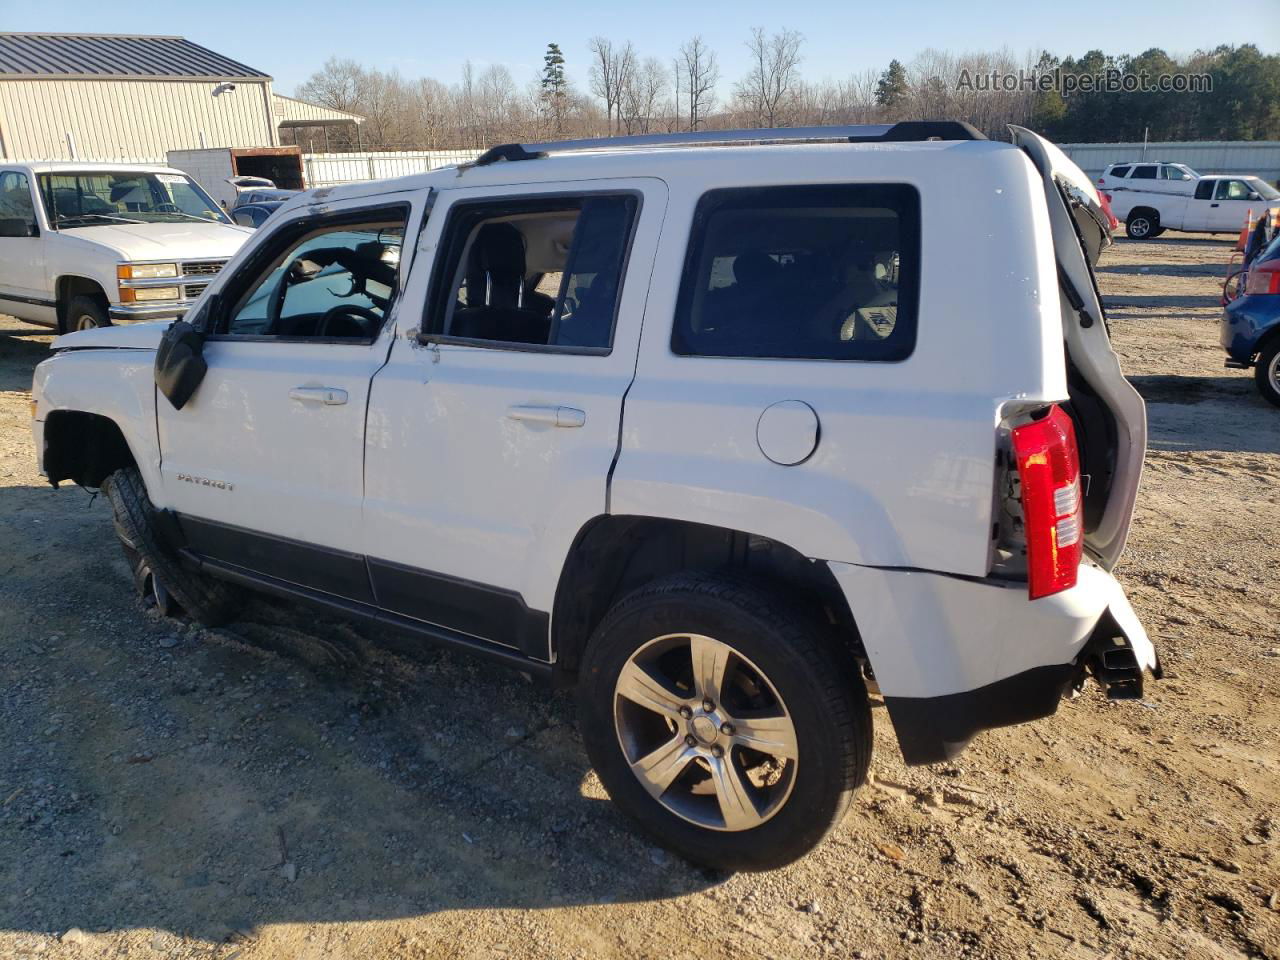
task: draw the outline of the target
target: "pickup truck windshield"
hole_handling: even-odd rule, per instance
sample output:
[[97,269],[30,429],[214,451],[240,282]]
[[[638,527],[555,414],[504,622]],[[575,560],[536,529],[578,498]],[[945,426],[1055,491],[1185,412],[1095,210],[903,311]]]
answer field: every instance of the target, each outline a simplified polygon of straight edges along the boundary
[[217,205],[197,184],[182,174],[125,171],[45,173],[39,176],[40,191],[50,222],[56,227],[77,227],[97,224],[199,221],[222,223],[230,222]]

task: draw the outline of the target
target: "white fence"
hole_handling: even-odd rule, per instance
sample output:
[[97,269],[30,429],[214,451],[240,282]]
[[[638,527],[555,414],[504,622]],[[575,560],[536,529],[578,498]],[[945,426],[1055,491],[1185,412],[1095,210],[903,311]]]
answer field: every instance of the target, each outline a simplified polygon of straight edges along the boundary
[[1253,174],[1273,183],[1280,179],[1280,141],[1201,141],[1197,142],[1152,142],[1145,145],[1140,142],[1061,144],[1061,149],[1087,173],[1096,178],[1111,163],[1146,160],[1185,163],[1200,173]]
[[481,154],[479,150],[449,150],[441,151],[364,152],[360,153],[303,153],[305,185],[309,188],[400,177],[429,172],[444,167],[473,161]]

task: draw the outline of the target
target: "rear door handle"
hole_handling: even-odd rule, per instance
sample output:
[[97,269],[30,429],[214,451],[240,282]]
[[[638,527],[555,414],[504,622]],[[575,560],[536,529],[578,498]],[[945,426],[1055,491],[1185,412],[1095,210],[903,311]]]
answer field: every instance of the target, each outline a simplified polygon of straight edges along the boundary
[[325,387],[295,387],[288,392],[291,399],[298,402],[328,405],[343,405],[347,403],[348,397],[347,391],[339,388]]
[[577,428],[585,425],[586,415],[584,411],[573,407],[550,405],[514,405],[508,408],[506,415],[508,419],[567,428]]

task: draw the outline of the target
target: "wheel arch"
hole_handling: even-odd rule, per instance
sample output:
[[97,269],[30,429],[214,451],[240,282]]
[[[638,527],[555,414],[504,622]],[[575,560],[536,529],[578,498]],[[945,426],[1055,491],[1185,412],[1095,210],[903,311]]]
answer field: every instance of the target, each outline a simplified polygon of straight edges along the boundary
[[101,283],[91,278],[75,274],[63,274],[55,281],[55,292],[56,310],[59,332],[67,332],[67,313],[71,300],[78,296],[88,296],[99,300],[105,310],[110,311],[110,299]]
[[677,572],[699,570],[732,570],[745,572],[786,589],[827,624],[852,657],[863,657],[856,625],[845,596],[826,562],[811,560],[787,544],[745,531],[651,516],[600,515],[581,527],[565,560],[556,589],[552,618],[551,641],[560,673],[573,677],[590,637],[609,609],[622,597],[648,583]]
[[54,410],[45,418],[43,432],[44,451],[43,458],[44,472],[54,487],[68,479],[84,487],[100,487],[107,476],[121,468],[138,465],[138,460],[123,431],[114,419],[104,415],[77,410]]

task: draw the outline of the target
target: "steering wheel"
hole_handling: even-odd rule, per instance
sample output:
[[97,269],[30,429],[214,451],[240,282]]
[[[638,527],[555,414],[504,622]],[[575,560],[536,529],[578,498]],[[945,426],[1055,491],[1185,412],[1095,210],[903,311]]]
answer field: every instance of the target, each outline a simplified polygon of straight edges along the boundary
[[340,304],[328,310],[317,323],[315,337],[324,337],[328,335],[328,328],[333,321],[341,317],[357,325],[361,331],[360,335],[369,339],[375,338],[383,319],[372,309],[356,304]]

